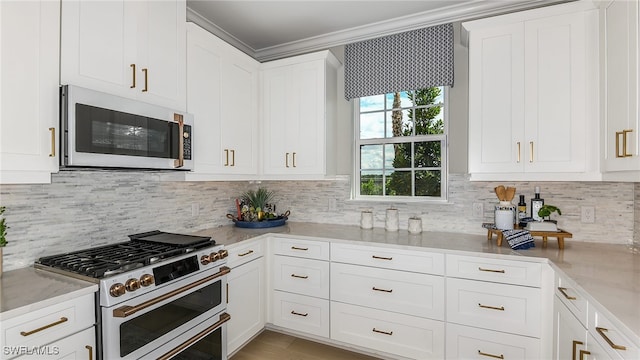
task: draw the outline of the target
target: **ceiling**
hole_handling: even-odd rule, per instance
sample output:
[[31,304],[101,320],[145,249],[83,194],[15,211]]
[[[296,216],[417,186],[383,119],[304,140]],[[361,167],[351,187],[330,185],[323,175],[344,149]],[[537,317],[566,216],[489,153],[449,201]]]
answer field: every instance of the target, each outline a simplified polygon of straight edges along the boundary
[[187,18],[260,61],[270,60],[333,47],[367,39],[439,24],[542,6],[564,1],[560,0],[448,0],[376,1],[361,0],[339,1],[303,1],[299,0],[277,1],[217,0],[187,0]]

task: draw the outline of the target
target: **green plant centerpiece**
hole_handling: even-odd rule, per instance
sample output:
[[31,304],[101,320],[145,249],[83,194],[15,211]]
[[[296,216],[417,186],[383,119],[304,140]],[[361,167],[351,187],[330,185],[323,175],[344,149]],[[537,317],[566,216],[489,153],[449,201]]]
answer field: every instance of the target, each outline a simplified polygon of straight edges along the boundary
[[270,203],[272,202],[274,196],[274,192],[261,187],[256,190],[250,190],[244,193],[241,197],[243,204],[241,211],[242,213],[242,220],[247,221],[261,221],[267,219],[272,219],[277,217],[275,213],[271,209]]
[[0,248],[6,246],[7,244],[6,235],[8,226],[6,224],[5,219],[3,215],[6,209],[6,207],[2,206],[0,208]]
[[550,216],[553,212],[557,212],[559,216],[560,214],[561,216],[561,211],[558,207],[551,205],[544,205],[539,209],[538,214],[544,221],[550,221]]

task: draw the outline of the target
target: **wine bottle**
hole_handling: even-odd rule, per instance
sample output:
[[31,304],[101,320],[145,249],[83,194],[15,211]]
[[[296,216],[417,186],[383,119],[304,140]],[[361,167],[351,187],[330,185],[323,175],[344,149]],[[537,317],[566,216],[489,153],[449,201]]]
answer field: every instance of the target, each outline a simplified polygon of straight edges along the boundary
[[540,209],[544,204],[544,200],[540,196],[540,187],[536,186],[535,189],[534,197],[531,201],[531,217],[535,220],[540,221],[544,220],[537,214]]
[[519,195],[518,212],[518,221],[519,223],[522,219],[527,217],[527,205],[525,201],[525,196],[523,195]]

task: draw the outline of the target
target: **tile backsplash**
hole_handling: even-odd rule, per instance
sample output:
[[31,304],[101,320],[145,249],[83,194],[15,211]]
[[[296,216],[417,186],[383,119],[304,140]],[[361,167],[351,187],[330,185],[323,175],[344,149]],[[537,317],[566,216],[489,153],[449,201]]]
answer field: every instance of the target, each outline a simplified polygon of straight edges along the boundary
[[[348,177],[322,181],[266,181],[259,185],[245,181],[229,182],[163,182],[157,172],[125,171],[101,171],[78,170],[61,172],[52,175],[52,185],[3,185],[0,189],[0,203],[7,208],[5,215],[9,227],[7,237],[9,244],[4,249],[4,269],[9,270],[29,266],[39,257],[110,243],[126,241],[129,234],[157,229],[172,232],[190,232],[206,228],[231,224],[225,215],[234,212],[233,199],[248,189],[264,186],[275,192],[278,212],[291,211],[290,221],[359,225],[361,211],[367,209],[374,211],[374,227],[384,227],[385,210],[392,206],[399,209],[401,229],[406,229],[409,216],[421,216],[424,230],[485,234],[480,223],[493,221],[493,206],[498,202],[492,189],[501,183],[483,182],[470,182],[466,175],[451,175],[449,181],[449,201],[445,204],[397,203],[372,203],[350,200],[351,186]],[[508,183],[504,186],[516,186],[517,194],[524,194],[528,202],[533,195],[535,185],[541,187],[541,194],[547,204],[557,205],[562,211],[562,216],[554,216],[561,228],[573,233],[572,241],[638,244],[640,236],[640,183],[592,182],[529,182]],[[593,206],[595,210],[595,223],[585,224],[581,222],[581,206]],[[472,203],[482,203],[484,210],[482,218],[473,218]]]

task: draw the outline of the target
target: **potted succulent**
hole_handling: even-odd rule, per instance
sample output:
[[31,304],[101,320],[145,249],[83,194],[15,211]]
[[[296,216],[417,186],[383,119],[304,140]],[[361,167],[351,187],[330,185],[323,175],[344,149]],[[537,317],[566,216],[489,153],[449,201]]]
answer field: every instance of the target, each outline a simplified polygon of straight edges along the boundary
[[2,267],[3,247],[7,246],[6,233],[7,227],[4,216],[3,215],[5,211],[6,207],[2,206],[0,206],[0,278],[2,275]]

